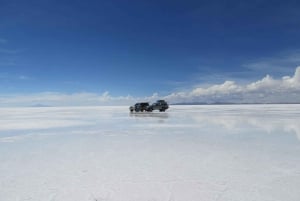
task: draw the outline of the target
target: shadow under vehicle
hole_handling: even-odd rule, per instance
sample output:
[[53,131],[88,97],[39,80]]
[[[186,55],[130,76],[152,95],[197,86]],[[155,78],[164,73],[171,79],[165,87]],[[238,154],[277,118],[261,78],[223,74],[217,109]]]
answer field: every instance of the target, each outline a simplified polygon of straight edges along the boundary
[[137,113],[132,112],[128,115],[131,117],[138,118],[142,118],[157,119],[167,119],[169,118],[169,114],[167,113],[155,113],[151,112]]
[[163,112],[169,108],[169,107],[168,103],[164,100],[157,100],[156,102],[150,105],[149,104],[148,102],[138,103],[137,102],[134,106],[130,106],[130,112],[134,112],[132,111],[139,112],[144,112],[142,111],[152,112],[154,110],[160,110],[158,111]]

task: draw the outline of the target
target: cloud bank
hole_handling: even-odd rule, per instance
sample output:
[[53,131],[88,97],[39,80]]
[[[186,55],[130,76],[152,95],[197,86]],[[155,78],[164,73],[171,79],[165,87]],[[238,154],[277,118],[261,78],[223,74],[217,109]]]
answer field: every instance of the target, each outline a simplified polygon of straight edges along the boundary
[[76,93],[72,94],[56,93],[51,92],[26,95],[14,95],[0,96],[0,106],[4,107],[11,106],[32,106],[36,105],[63,106],[118,105],[129,105],[139,101],[147,101],[151,102],[160,99],[165,99],[171,103],[300,103],[300,66],[296,68],[294,75],[290,76],[284,76],[280,79],[276,79],[269,75],[267,75],[260,80],[244,85],[228,80],[221,84],[217,84],[206,87],[196,87],[186,91],[175,92],[165,96],[161,96],[156,93],[147,97],[134,97],[129,95],[125,96],[111,96],[108,91],[101,94],[93,93]]
[[240,85],[232,81],[225,81],[224,83],[220,84],[213,85],[206,88],[199,87],[191,90],[187,92],[181,92],[173,93],[165,97],[167,99],[172,102],[197,102],[212,103],[217,102],[240,103],[300,103],[300,66],[297,67],[293,76],[285,76],[280,79],[275,79],[269,75],[267,75],[260,80],[244,85]]

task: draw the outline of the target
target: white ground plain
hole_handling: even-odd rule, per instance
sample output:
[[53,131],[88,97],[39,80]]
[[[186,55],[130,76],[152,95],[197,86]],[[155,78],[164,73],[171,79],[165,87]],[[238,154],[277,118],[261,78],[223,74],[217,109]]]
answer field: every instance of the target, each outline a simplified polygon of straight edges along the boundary
[[199,201],[300,201],[300,105],[220,105],[218,106],[172,106],[166,113],[130,114],[127,107],[88,107],[48,108],[0,108],[0,201]]

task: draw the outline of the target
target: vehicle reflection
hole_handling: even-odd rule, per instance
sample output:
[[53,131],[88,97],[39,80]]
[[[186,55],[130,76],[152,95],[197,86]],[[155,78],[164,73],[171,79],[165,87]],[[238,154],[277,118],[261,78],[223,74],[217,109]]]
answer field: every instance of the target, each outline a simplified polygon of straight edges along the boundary
[[130,117],[143,118],[154,118],[163,119],[167,119],[169,118],[169,114],[168,113],[152,112],[134,112],[129,114]]

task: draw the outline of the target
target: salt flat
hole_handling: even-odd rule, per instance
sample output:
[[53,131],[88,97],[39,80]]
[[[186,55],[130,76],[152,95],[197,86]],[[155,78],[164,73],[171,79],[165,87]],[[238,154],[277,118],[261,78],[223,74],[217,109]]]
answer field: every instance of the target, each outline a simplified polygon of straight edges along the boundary
[[0,201],[143,201],[246,201],[300,201],[300,105],[219,105],[217,106],[173,106],[165,113],[129,114],[128,107],[92,107],[0,108]]

